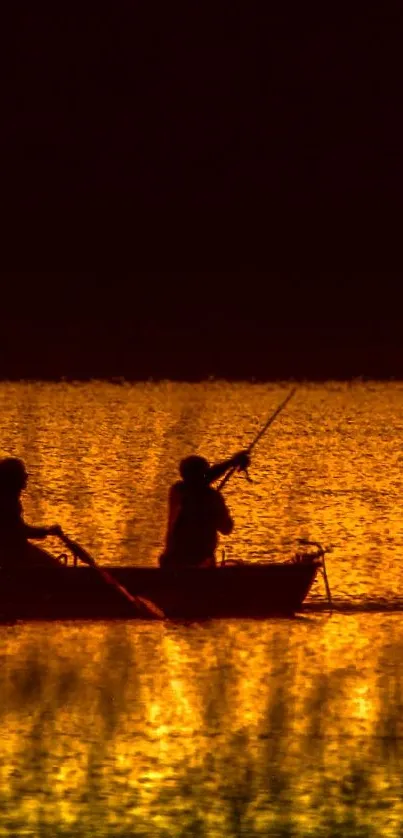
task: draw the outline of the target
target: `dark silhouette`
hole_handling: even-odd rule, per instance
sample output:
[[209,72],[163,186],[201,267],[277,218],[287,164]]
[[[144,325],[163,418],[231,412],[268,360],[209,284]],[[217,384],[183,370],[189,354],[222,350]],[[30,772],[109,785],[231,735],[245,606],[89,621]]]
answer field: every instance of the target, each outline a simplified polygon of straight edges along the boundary
[[160,566],[164,568],[189,566],[198,567],[215,566],[215,552],[218,540],[218,532],[227,535],[231,533],[234,525],[229,511],[219,490],[212,488],[210,484],[233,468],[246,469],[249,464],[249,454],[243,450],[226,461],[210,466],[207,460],[202,457],[193,455],[181,461],[179,469],[182,479],[172,486],[169,493],[169,503],[168,522],[165,551],[160,558]]
[[5,458],[0,461],[0,566],[21,566],[34,564],[44,566],[60,566],[59,560],[29,542],[29,539],[41,540],[51,535],[59,536],[62,532],[61,528],[57,525],[49,527],[37,527],[26,524],[23,518],[23,510],[20,498],[22,491],[27,487],[28,475],[24,463],[16,458]]

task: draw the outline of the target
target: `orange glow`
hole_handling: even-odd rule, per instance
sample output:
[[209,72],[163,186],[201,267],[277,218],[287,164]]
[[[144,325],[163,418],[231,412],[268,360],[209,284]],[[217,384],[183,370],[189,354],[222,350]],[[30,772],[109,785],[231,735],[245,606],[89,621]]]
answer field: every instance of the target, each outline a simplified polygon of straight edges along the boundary
[[[256,450],[252,469],[253,485],[236,476],[225,491],[237,525],[232,537],[223,541],[228,557],[251,559],[291,555],[298,535],[338,544],[327,560],[332,595],[341,612],[309,611],[293,620],[219,621],[190,624],[115,623],[2,626],[0,777],[0,832],[5,835],[56,831],[61,825],[73,835],[116,834],[201,834],[223,836],[279,834],[292,826],[296,835],[356,834],[367,825],[371,836],[398,836],[403,817],[403,685],[401,612],[365,611],[367,605],[399,605],[403,588],[401,502],[401,426],[403,385],[347,384],[303,387]],[[179,458],[195,450],[215,461],[246,445],[286,392],[285,387],[236,384],[112,386],[98,382],[90,385],[1,385],[2,452],[25,458],[31,478],[24,500],[25,518],[34,524],[59,522],[70,535],[83,543],[101,562],[154,564],[164,537],[167,487],[176,477]],[[313,603],[324,602],[323,582],[319,579],[312,594]]]

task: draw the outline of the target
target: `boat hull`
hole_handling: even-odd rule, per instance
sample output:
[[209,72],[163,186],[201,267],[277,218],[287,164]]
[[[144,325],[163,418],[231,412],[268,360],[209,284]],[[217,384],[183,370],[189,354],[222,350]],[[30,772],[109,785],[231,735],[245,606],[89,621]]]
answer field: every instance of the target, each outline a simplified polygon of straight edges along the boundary
[[[160,607],[170,619],[199,619],[223,617],[262,617],[274,614],[291,614],[300,608],[314,581],[318,566],[313,563],[244,564],[206,569],[163,570],[158,568],[130,567],[103,567],[132,594],[147,598]],[[39,567],[0,571],[0,618],[4,620],[17,619],[25,620],[106,619],[126,619],[145,616],[144,611],[136,609],[92,568],[84,566],[56,568]]]

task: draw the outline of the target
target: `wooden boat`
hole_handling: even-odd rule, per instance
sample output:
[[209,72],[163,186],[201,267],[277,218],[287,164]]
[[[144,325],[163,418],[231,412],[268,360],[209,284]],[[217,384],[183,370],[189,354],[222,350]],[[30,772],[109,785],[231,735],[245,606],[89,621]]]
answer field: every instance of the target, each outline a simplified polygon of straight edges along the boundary
[[[169,570],[134,566],[103,567],[132,594],[147,598],[161,608],[167,617],[177,619],[201,619],[213,617],[261,617],[273,614],[291,614],[300,608],[312,585],[320,564],[315,556],[306,561],[274,563],[244,563],[226,564],[217,568]],[[143,616],[98,574],[94,567],[76,566],[12,568],[0,570],[0,619],[45,620],[129,618]]]

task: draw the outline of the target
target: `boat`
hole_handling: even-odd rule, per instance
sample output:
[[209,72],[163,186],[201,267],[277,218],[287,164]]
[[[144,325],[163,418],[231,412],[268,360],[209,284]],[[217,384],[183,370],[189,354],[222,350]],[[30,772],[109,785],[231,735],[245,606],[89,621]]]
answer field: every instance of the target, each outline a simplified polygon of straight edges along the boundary
[[[211,618],[232,618],[263,617],[271,615],[292,614],[300,609],[311,588],[321,564],[317,557],[311,555],[303,560],[253,563],[245,562],[225,563],[214,568],[186,568],[177,570],[135,566],[101,566],[104,570],[133,595],[147,599],[159,607],[168,618],[191,620]],[[15,620],[126,619],[145,616],[143,609],[137,609],[114,588],[108,585],[95,568],[82,565],[63,565],[59,567],[32,567],[0,569],[0,620]]]

